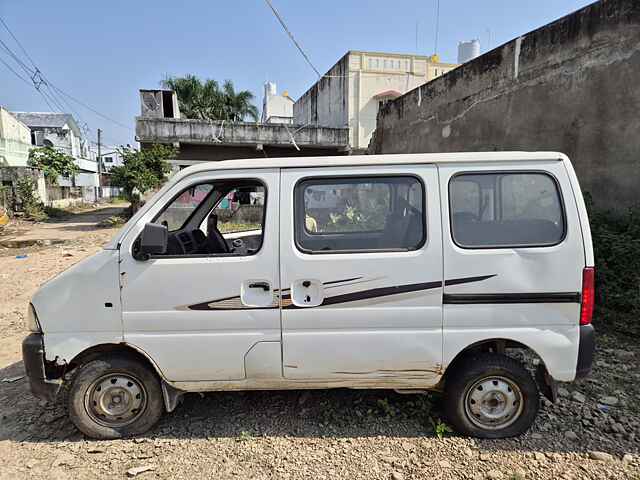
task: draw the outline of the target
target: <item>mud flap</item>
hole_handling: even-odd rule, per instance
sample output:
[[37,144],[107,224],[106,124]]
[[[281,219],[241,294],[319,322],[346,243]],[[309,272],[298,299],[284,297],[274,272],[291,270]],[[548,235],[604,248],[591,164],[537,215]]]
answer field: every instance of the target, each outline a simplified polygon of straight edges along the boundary
[[176,389],[164,381],[161,381],[161,385],[166,411],[169,413],[173,411],[181,400],[185,392],[181,390]]
[[558,389],[557,384],[553,378],[548,373],[545,366],[541,363],[539,363],[536,370],[535,377],[539,389],[542,394],[549,400],[554,403],[556,403],[558,396]]

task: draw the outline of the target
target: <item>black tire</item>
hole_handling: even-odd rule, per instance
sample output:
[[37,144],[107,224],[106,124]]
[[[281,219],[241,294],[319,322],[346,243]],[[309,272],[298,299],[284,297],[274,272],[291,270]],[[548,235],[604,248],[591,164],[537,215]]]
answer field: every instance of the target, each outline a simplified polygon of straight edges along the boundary
[[[448,420],[460,434],[482,438],[505,438],[519,435],[529,429],[535,419],[539,409],[539,392],[536,382],[520,362],[501,354],[487,353],[470,354],[454,367],[454,371],[448,372],[445,382],[445,396],[444,409]],[[486,412],[493,414],[492,406],[496,408],[498,419],[491,418]],[[476,402],[473,397],[481,397],[484,401]],[[496,385],[493,395],[491,385]],[[505,388],[508,393],[503,395]]]
[[[164,412],[163,396],[159,379],[154,371],[136,359],[121,355],[119,356],[106,356],[89,362],[79,367],[71,383],[67,397],[67,404],[70,419],[80,431],[89,437],[97,439],[117,439],[141,434],[147,431],[155,425]],[[117,408],[124,409],[121,413]],[[103,409],[106,403],[107,410]]]

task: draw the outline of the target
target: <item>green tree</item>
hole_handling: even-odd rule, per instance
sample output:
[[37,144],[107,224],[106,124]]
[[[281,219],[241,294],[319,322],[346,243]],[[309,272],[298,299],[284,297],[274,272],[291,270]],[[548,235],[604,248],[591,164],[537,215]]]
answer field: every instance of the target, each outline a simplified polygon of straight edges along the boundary
[[254,95],[249,91],[245,90],[237,92],[235,90],[231,80],[225,80],[223,87],[226,119],[232,121],[243,121],[246,117],[250,117],[254,121],[258,121],[258,111],[256,107],[252,102]]
[[141,197],[150,190],[157,188],[163,184],[170,169],[170,164],[165,160],[176,157],[177,149],[166,145],[154,144],[150,148],[139,150],[127,147],[119,149],[124,164],[114,167],[110,170],[112,185],[123,188],[124,195],[131,203],[132,214],[138,209]]
[[192,74],[188,74],[183,77],[168,77],[161,82],[162,86],[176,92],[181,114],[184,118],[212,120],[243,121],[248,117],[254,121],[258,121],[258,110],[253,103],[254,95],[248,90],[236,92],[231,80],[226,80],[221,88],[217,81],[210,79],[202,80]]
[[41,201],[37,193],[37,188],[35,180],[30,175],[26,175],[18,178],[16,185],[16,191],[19,203],[26,219],[37,221],[42,221],[48,218]]
[[76,164],[74,158],[50,146],[30,149],[28,160],[28,165],[41,170],[49,183],[56,184],[59,176],[67,178],[72,176],[79,172],[79,168]]

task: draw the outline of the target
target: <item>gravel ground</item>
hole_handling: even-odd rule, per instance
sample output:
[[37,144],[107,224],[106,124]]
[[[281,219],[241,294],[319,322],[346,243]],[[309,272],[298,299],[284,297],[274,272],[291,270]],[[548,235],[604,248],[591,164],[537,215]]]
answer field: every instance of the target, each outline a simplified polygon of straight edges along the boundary
[[67,244],[27,249],[27,259],[14,258],[24,251],[0,250],[0,417],[0,479],[9,478],[189,478],[312,478],[421,479],[425,478],[554,479],[640,479],[640,349],[636,339],[600,333],[594,373],[582,383],[562,385],[560,401],[554,405],[546,401],[532,430],[520,438],[496,441],[476,440],[448,434],[442,440],[434,436],[432,422],[441,418],[438,396],[400,395],[392,392],[351,390],[188,394],[174,413],[165,415],[157,427],[144,437],[117,441],[90,441],[78,433],[66,417],[62,405],[41,403],[30,395],[20,359],[23,315],[29,298],[41,282],[97,250],[114,230],[81,229]]

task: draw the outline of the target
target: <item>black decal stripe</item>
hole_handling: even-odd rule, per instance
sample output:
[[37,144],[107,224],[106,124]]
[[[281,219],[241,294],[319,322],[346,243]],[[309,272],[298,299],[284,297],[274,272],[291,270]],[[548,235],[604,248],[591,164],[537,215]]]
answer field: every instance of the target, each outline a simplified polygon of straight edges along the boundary
[[529,303],[580,303],[582,295],[578,292],[553,292],[551,293],[501,293],[479,294],[443,294],[443,304],[506,304]]
[[323,285],[330,285],[338,283],[347,282],[358,280],[362,279],[364,277],[352,277],[354,278],[350,278],[342,280],[336,280],[327,282],[323,282]]
[[[323,302],[320,306],[332,305],[357,301],[405,293],[438,288],[442,287],[442,281],[431,282],[412,284],[399,286],[383,287],[329,297],[325,298]],[[286,309],[299,308],[292,304],[285,307]]]
[[493,275],[489,275],[470,277],[466,277],[454,279],[445,280],[445,286],[449,286],[462,284],[476,282],[481,281],[497,276],[496,274],[491,274]]

